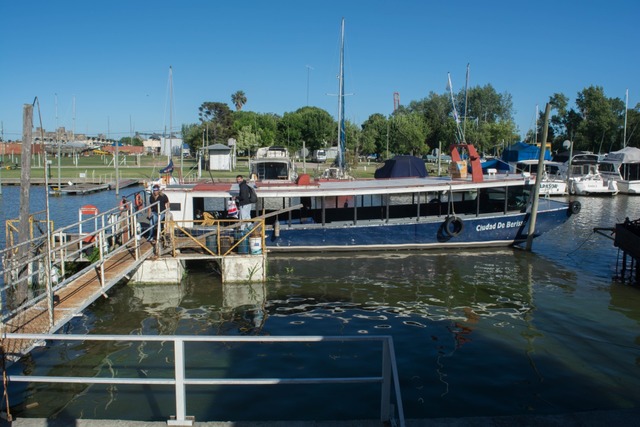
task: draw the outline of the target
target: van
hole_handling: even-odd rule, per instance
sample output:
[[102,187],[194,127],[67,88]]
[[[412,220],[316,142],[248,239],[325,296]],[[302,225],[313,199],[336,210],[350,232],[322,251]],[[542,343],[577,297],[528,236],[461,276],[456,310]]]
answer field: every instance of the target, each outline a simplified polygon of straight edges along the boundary
[[322,163],[326,162],[327,158],[326,151],[322,149],[318,149],[320,150],[314,150],[312,155],[312,159],[311,159],[313,162]]

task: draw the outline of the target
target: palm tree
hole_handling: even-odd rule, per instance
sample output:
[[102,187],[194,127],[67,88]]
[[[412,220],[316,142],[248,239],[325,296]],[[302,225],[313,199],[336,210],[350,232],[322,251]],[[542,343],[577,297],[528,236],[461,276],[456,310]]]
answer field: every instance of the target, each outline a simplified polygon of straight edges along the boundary
[[247,99],[245,94],[243,91],[239,90],[231,96],[232,101],[236,108],[236,111],[240,111],[245,103],[246,105]]

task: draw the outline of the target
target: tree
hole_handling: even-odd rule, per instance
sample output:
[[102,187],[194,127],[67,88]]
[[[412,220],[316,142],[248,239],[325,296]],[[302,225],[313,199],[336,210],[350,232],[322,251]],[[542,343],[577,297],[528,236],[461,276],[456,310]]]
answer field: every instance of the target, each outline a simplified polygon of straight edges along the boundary
[[337,141],[337,127],[336,123],[328,112],[316,107],[303,107],[292,113],[285,113],[278,125],[278,140],[283,142],[289,147],[296,150],[302,147],[302,141],[305,141],[305,146],[308,150],[312,151],[320,148],[324,148],[329,141]]
[[614,146],[619,134],[621,127],[624,105],[620,99],[610,99],[605,96],[603,88],[599,86],[591,86],[578,93],[576,100],[576,104],[579,113],[583,120],[579,124],[574,141],[574,149],[586,150],[599,152],[603,146],[608,148]]
[[199,113],[200,119],[203,125],[208,126],[209,132],[213,132],[213,143],[226,143],[229,138],[233,135],[232,128],[233,118],[232,113],[227,104],[219,102],[204,102],[199,108]]
[[397,110],[393,115],[390,124],[390,148],[394,153],[418,155],[425,153],[428,149],[426,141],[429,131],[428,127],[419,113],[399,114]]
[[353,154],[352,159],[355,165],[357,161],[362,149],[361,144],[362,136],[362,132],[359,126],[345,119],[345,149]]
[[241,111],[243,106],[247,103],[247,98],[244,92],[240,90],[231,95],[232,102],[235,106],[236,107],[236,111]]
[[371,154],[374,153],[379,155],[386,154],[387,135],[388,127],[388,120],[382,114],[376,113],[370,116],[362,125],[361,146],[361,153]]
[[122,145],[139,146],[143,146],[143,142],[141,138],[138,136],[136,136],[132,138],[130,137],[124,137],[119,140],[119,141]]
[[626,144],[627,146],[640,147],[640,103],[633,109],[629,109],[627,112],[627,121]]
[[239,150],[251,150],[256,149],[262,146],[270,146],[276,144],[278,116],[273,114],[261,114],[253,112],[237,111],[233,114],[233,132],[237,142],[237,146]]

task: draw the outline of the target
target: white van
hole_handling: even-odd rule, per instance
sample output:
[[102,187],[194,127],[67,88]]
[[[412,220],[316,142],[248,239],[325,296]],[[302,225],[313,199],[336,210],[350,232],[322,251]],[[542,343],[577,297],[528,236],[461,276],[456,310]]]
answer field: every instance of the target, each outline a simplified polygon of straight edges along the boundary
[[311,159],[313,162],[322,163],[326,162],[327,158],[326,151],[322,149],[318,149],[320,150],[314,150],[312,155],[312,159]]

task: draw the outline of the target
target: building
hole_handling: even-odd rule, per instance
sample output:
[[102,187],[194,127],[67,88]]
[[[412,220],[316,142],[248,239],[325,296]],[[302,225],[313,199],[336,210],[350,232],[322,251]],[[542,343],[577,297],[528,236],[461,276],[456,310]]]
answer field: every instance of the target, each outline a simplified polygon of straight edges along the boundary
[[232,152],[231,148],[222,144],[214,144],[204,147],[203,146],[204,157],[206,162],[205,167],[209,170],[228,171],[232,171]]

